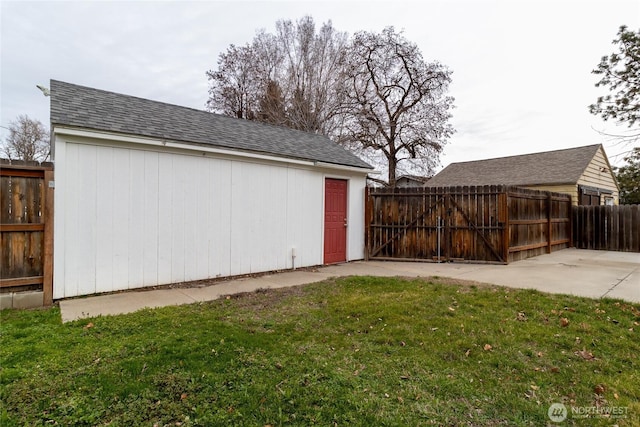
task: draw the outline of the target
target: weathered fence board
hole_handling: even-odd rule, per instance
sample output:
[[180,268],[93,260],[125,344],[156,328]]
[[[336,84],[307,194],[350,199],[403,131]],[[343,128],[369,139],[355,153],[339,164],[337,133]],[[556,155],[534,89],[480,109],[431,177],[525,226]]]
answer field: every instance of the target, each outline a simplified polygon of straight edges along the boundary
[[407,259],[467,261],[505,263],[568,247],[571,238],[570,217],[570,196],[505,186],[465,186],[459,187],[372,189],[368,191],[366,210],[366,254],[373,259]]
[[53,169],[51,164],[43,165],[23,162],[13,163],[0,159],[0,292],[7,292],[38,288],[44,291],[44,304],[52,303],[51,297],[52,275],[53,189],[47,184],[53,181]]
[[640,252],[640,205],[622,205],[618,206],[577,206],[573,208],[573,231],[575,246],[580,249],[589,249],[634,252]]

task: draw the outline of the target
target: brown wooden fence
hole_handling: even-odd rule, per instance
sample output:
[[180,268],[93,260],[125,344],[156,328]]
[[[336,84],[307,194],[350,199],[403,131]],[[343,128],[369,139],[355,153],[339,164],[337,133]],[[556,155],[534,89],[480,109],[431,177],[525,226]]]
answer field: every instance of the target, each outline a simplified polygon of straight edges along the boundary
[[635,252],[640,252],[640,205],[623,205],[619,206],[578,206],[573,208],[573,231],[575,246],[580,249],[590,249]]
[[570,211],[571,207],[570,195],[530,190],[506,186],[466,186],[462,187],[375,189],[368,189],[366,200],[366,254],[369,259],[389,259],[463,261],[505,263],[568,247],[571,243]]
[[46,306],[52,303],[53,239],[53,164],[40,165],[32,162],[15,162],[11,163],[0,158],[0,293],[34,289],[43,291],[43,302]]

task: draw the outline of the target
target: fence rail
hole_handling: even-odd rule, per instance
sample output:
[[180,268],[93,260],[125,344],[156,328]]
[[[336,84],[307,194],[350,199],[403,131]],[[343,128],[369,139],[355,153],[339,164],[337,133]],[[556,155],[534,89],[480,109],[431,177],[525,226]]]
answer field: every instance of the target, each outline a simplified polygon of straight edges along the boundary
[[408,259],[465,261],[505,263],[568,247],[571,242],[570,212],[571,204],[570,196],[556,193],[544,192],[507,186],[466,186],[458,187],[375,189],[368,190],[365,213],[366,219],[366,253],[369,259]]
[[573,230],[575,246],[580,249],[589,249],[634,252],[640,252],[640,205],[622,205],[618,206],[578,206],[573,208]]

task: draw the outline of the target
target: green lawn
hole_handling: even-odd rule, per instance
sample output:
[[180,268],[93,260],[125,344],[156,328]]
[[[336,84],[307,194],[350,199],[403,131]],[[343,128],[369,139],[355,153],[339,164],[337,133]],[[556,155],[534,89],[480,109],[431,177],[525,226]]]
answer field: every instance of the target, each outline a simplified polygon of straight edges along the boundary
[[[0,329],[0,425],[175,426],[245,425],[398,426],[432,425],[471,426],[538,426],[552,424],[546,413],[551,403],[565,402],[570,417],[560,425],[640,425],[640,306],[613,300],[596,300],[461,283],[445,279],[413,280],[355,277],[286,289],[263,291],[201,304],[142,311],[133,314],[89,319],[61,325],[59,308],[30,311],[2,311]],[[578,420],[571,408],[618,408],[627,418],[594,417]]]

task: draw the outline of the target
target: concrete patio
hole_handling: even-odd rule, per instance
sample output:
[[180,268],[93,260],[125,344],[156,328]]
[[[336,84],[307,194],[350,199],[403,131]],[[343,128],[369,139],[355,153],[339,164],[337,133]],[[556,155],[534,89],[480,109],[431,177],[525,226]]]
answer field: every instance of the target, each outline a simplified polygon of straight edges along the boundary
[[640,254],[634,253],[566,249],[552,254],[544,255],[505,265],[458,263],[359,261],[317,268],[313,271],[304,270],[267,274],[256,277],[231,279],[208,285],[166,288],[154,290],[134,290],[120,293],[64,300],[59,301],[63,322],[102,315],[113,315],[133,312],[141,309],[193,303],[214,300],[227,295],[264,289],[294,286],[322,281],[329,278],[356,275],[418,277],[440,276],[517,288],[536,289],[543,292],[574,295],[592,298],[616,298],[640,304]]

